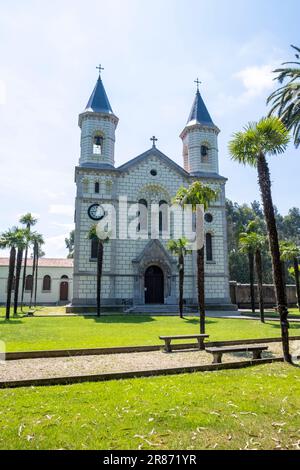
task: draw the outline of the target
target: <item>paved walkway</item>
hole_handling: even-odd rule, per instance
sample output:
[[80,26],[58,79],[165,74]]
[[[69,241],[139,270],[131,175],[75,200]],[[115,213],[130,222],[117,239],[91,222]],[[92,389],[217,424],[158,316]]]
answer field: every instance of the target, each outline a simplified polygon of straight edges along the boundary
[[[108,355],[65,357],[59,358],[26,359],[7,361],[0,361],[0,381],[34,379],[98,374],[110,372],[123,372],[168,369],[179,367],[198,366],[212,363],[212,355],[205,351],[191,350],[179,351],[167,354],[160,351],[137,353],[127,353]],[[248,353],[236,353],[223,355],[223,362],[233,362],[242,361],[253,357]],[[281,343],[268,343],[269,351],[263,352],[263,357],[273,357],[282,355]],[[300,341],[294,341],[292,347],[300,347]]]

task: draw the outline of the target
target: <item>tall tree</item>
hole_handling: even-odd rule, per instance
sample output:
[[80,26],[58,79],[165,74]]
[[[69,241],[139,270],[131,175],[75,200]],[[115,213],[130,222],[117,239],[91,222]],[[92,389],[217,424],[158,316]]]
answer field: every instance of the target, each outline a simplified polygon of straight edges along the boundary
[[246,126],[243,131],[235,134],[229,144],[229,151],[233,159],[240,163],[249,165],[257,168],[259,185],[263,204],[269,239],[270,250],[272,258],[273,275],[275,287],[278,311],[280,318],[283,352],[285,361],[291,362],[291,356],[289,350],[289,334],[288,311],[285,299],[285,291],[284,287],[277,228],[271,190],[271,183],[269,167],[266,157],[268,155],[277,155],[284,152],[288,144],[290,139],[288,131],[282,122],[276,117],[262,118],[258,123],[251,123]]
[[300,48],[293,45],[291,46],[296,52],[295,56],[297,60],[283,63],[281,68],[275,69],[274,71],[277,75],[276,80],[281,84],[286,83],[278,88],[276,91],[271,94],[267,100],[267,104],[272,103],[272,107],[269,114],[277,113],[287,128],[288,129],[293,131],[294,141],[296,147],[298,147],[300,143],[300,60]]
[[75,230],[72,230],[69,235],[69,237],[66,237],[65,240],[65,244],[68,251],[69,252],[67,257],[69,258],[73,258],[74,256],[74,252],[75,234]]
[[[28,251],[30,242],[30,238],[29,237],[25,248],[24,262],[23,273],[22,287],[21,296],[21,311],[23,308],[24,296],[26,277],[27,265],[28,255]],[[33,226],[37,223],[37,219],[30,213],[28,213],[20,217],[20,223],[26,226],[27,230],[30,232],[32,226]]]
[[6,311],[6,320],[9,320],[10,316],[11,298],[13,287],[15,270],[16,252],[16,248],[20,239],[19,230],[15,227],[3,233],[2,234],[0,240],[0,248],[5,249],[10,249],[9,264],[8,276],[7,283],[7,290]]
[[44,241],[42,235],[36,232],[32,232],[34,233],[31,233],[31,240],[33,244],[33,255],[32,278],[32,285],[30,299],[30,308],[32,305],[34,299],[34,305],[36,308],[37,293],[38,273],[39,259],[41,252],[41,247],[44,243]]
[[[174,202],[184,207],[187,204],[191,206],[193,211],[197,213],[198,206],[202,205],[205,211],[207,210],[211,203],[217,199],[218,195],[217,191],[213,190],[210,186],[202,184],[200,181],[196,181],[187,188],[183,187],[179,188],[176,195],[175,194]],[[204,247],[203,243],[202,246],[197,248],[197,280],[198,304],[200,319],[200,333],[205,334],[205,275],[204,268],[205,264]],[[197,233],[197,237],[204,239],[204,227],[203,225],[201,234]]]
[[168,248],[172,254],[177,256],[178,258],[179,285],[179,310],[180,318],[183,318],[183,299],[184,277],[184,257],[188,254],[192,252],[188,248],[189,241],[184,237],[177,240],[170,240],[167,244]]
[[[266,236],[262,235],[255,232],[250,232],[246,233],[242,233],[240,236],[240,241],[241,249],[246,252],[251,254],[255,263],[257,279],[258,294],[259,306],[261,322],[265,323],[264,322],[264,308],[263,285],[263,280],[262,257],[262,252],[265,246],[266,242]],[[255,301],[254,294],[254,282],[253,282],[251,294],[254,297],[251,297],[252,305]]]
[[280,241],[281,259],[284,263],[289,262],[293,263],[294,274],[296,285],[296,290],[299,312],[300,310],[300,287],[299,268],[300,248],[294,242]]
[[99,233],[98,229],[96,224],[90,227],[88,234],[88,238],[91,240],[97,240],[97,263],[96,294],[97,316],[99,317],[101,313],[101,290],[102,278],[103,264],[104,242],[108,242],[110,234],[107,232],[103,233]]
[[19,290],[20,282],[21,267],[22,268],[23,253],[26,248],[28,241],[29,233],[28,229],[19,229],[18,234],[17,248],[16,269],[15,281],[14,302],[14,315],[18,314],[17,313],[18,305]]

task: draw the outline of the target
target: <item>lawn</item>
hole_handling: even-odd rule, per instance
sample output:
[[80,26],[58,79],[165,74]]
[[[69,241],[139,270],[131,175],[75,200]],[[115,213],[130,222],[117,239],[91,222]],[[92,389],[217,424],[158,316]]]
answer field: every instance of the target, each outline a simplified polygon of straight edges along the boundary
[[0,449],[188,449],[277,449],[281,448],[300,449],[300,369],[280,363],[276,363],[239,370],[199,373],[182,375],[63,386],[13,389],[0,390],[0,401],[5,404],[0,414]]
[[[93,316],[65,317],[53,317],[13,318],[9,321],[5,321],[3,316],[0,320],[0,340],[5,341],[7,351],[28,350],[77,348],[160,344],[158,336],[162,334],[186,334],[199,332],[199,318],[189,317],[182,320],[178,317],[123,315],[115,316],[105,316],[98,318]],[[279,322],[268,322],[264,324],[254,320],[234,320],[215,318],[207,318],[207,332],[210,336],[210,340],[223,340],[253,338],[273,337],[280,336],[280,327]],[[290,335],[300,335],[300,323],[291,323]]]

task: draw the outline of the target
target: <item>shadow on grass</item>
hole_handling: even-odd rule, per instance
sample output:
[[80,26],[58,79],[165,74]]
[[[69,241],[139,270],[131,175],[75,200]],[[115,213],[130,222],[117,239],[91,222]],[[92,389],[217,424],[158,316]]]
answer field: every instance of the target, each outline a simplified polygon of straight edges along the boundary
[[[181,319],[177,316],[166,316],[144,315],[135,315],[122,314],[118,315],[105,315],[99,317],[95,316],[80,316],[87,320],[94,321],[95,323],[110,324],[126,323],[127,324],[136,324],[154,322],[160,319],[179,319],[178,325],[180,328],[180,323],[183,322],[183,324],[199,325],[199,318],[189,318],[185,317]],[[216,323],[216,320],[212,319],[206,319],[206,325]]]

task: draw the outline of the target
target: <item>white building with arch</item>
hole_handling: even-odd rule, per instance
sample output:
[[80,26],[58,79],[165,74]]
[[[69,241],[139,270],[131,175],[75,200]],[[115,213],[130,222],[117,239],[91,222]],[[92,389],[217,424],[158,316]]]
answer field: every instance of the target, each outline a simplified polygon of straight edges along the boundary
[[[161,234],[155,239],[130,239],[121,236],[118,230],[119,224],[125,216],[119,209],[118,202],[120,197],[127,198],[128,204],[139,203],[145,214],[137,230],[146,233],[150,231],[150,207],[153,203],[157,204],[164,219],[164,205],[169,205],[180,186],[186,186],[198,180],[218,190],[218,199],[209,209],[205,217],[206,247],[205,280],[206,301],[208,305],[220,308],[230,308],[225,205],[225,185],[227,180],[219,174],[218,143],[219,129],[213,122],[198,89],[186,124],[181,134],[183,149],[183,168],[156,147],[156,139],[152,138],[152,146],[140,155],[119,166],[115,166],[115,136],[118,120],[111,107],[100,75],[85,109],[79,116],[79,126],[81,130],[81,151],[78,165],[75,170],[75,181],[77,189],[75,207],[75,226],[74,283],[72,305],[73,309],[94,305],[96,301],[96,253],[97,243],[89,240],[87,235],[91,226],[96,223],[98,207],[103,216],[105,204],[111,204],[116,208],[117,228],[116,237],[104,245],[104,260],[102,284],[102,305],[116,308],[125,304],[132,307],[133,311],[142,311],[146,304],[176,306],[178,298],[178,279],[177,260],[167,250],[166,243]],[[194,253],[186,257],[184,296],[186,305],[195,305],[197,301],[196,257]]]

